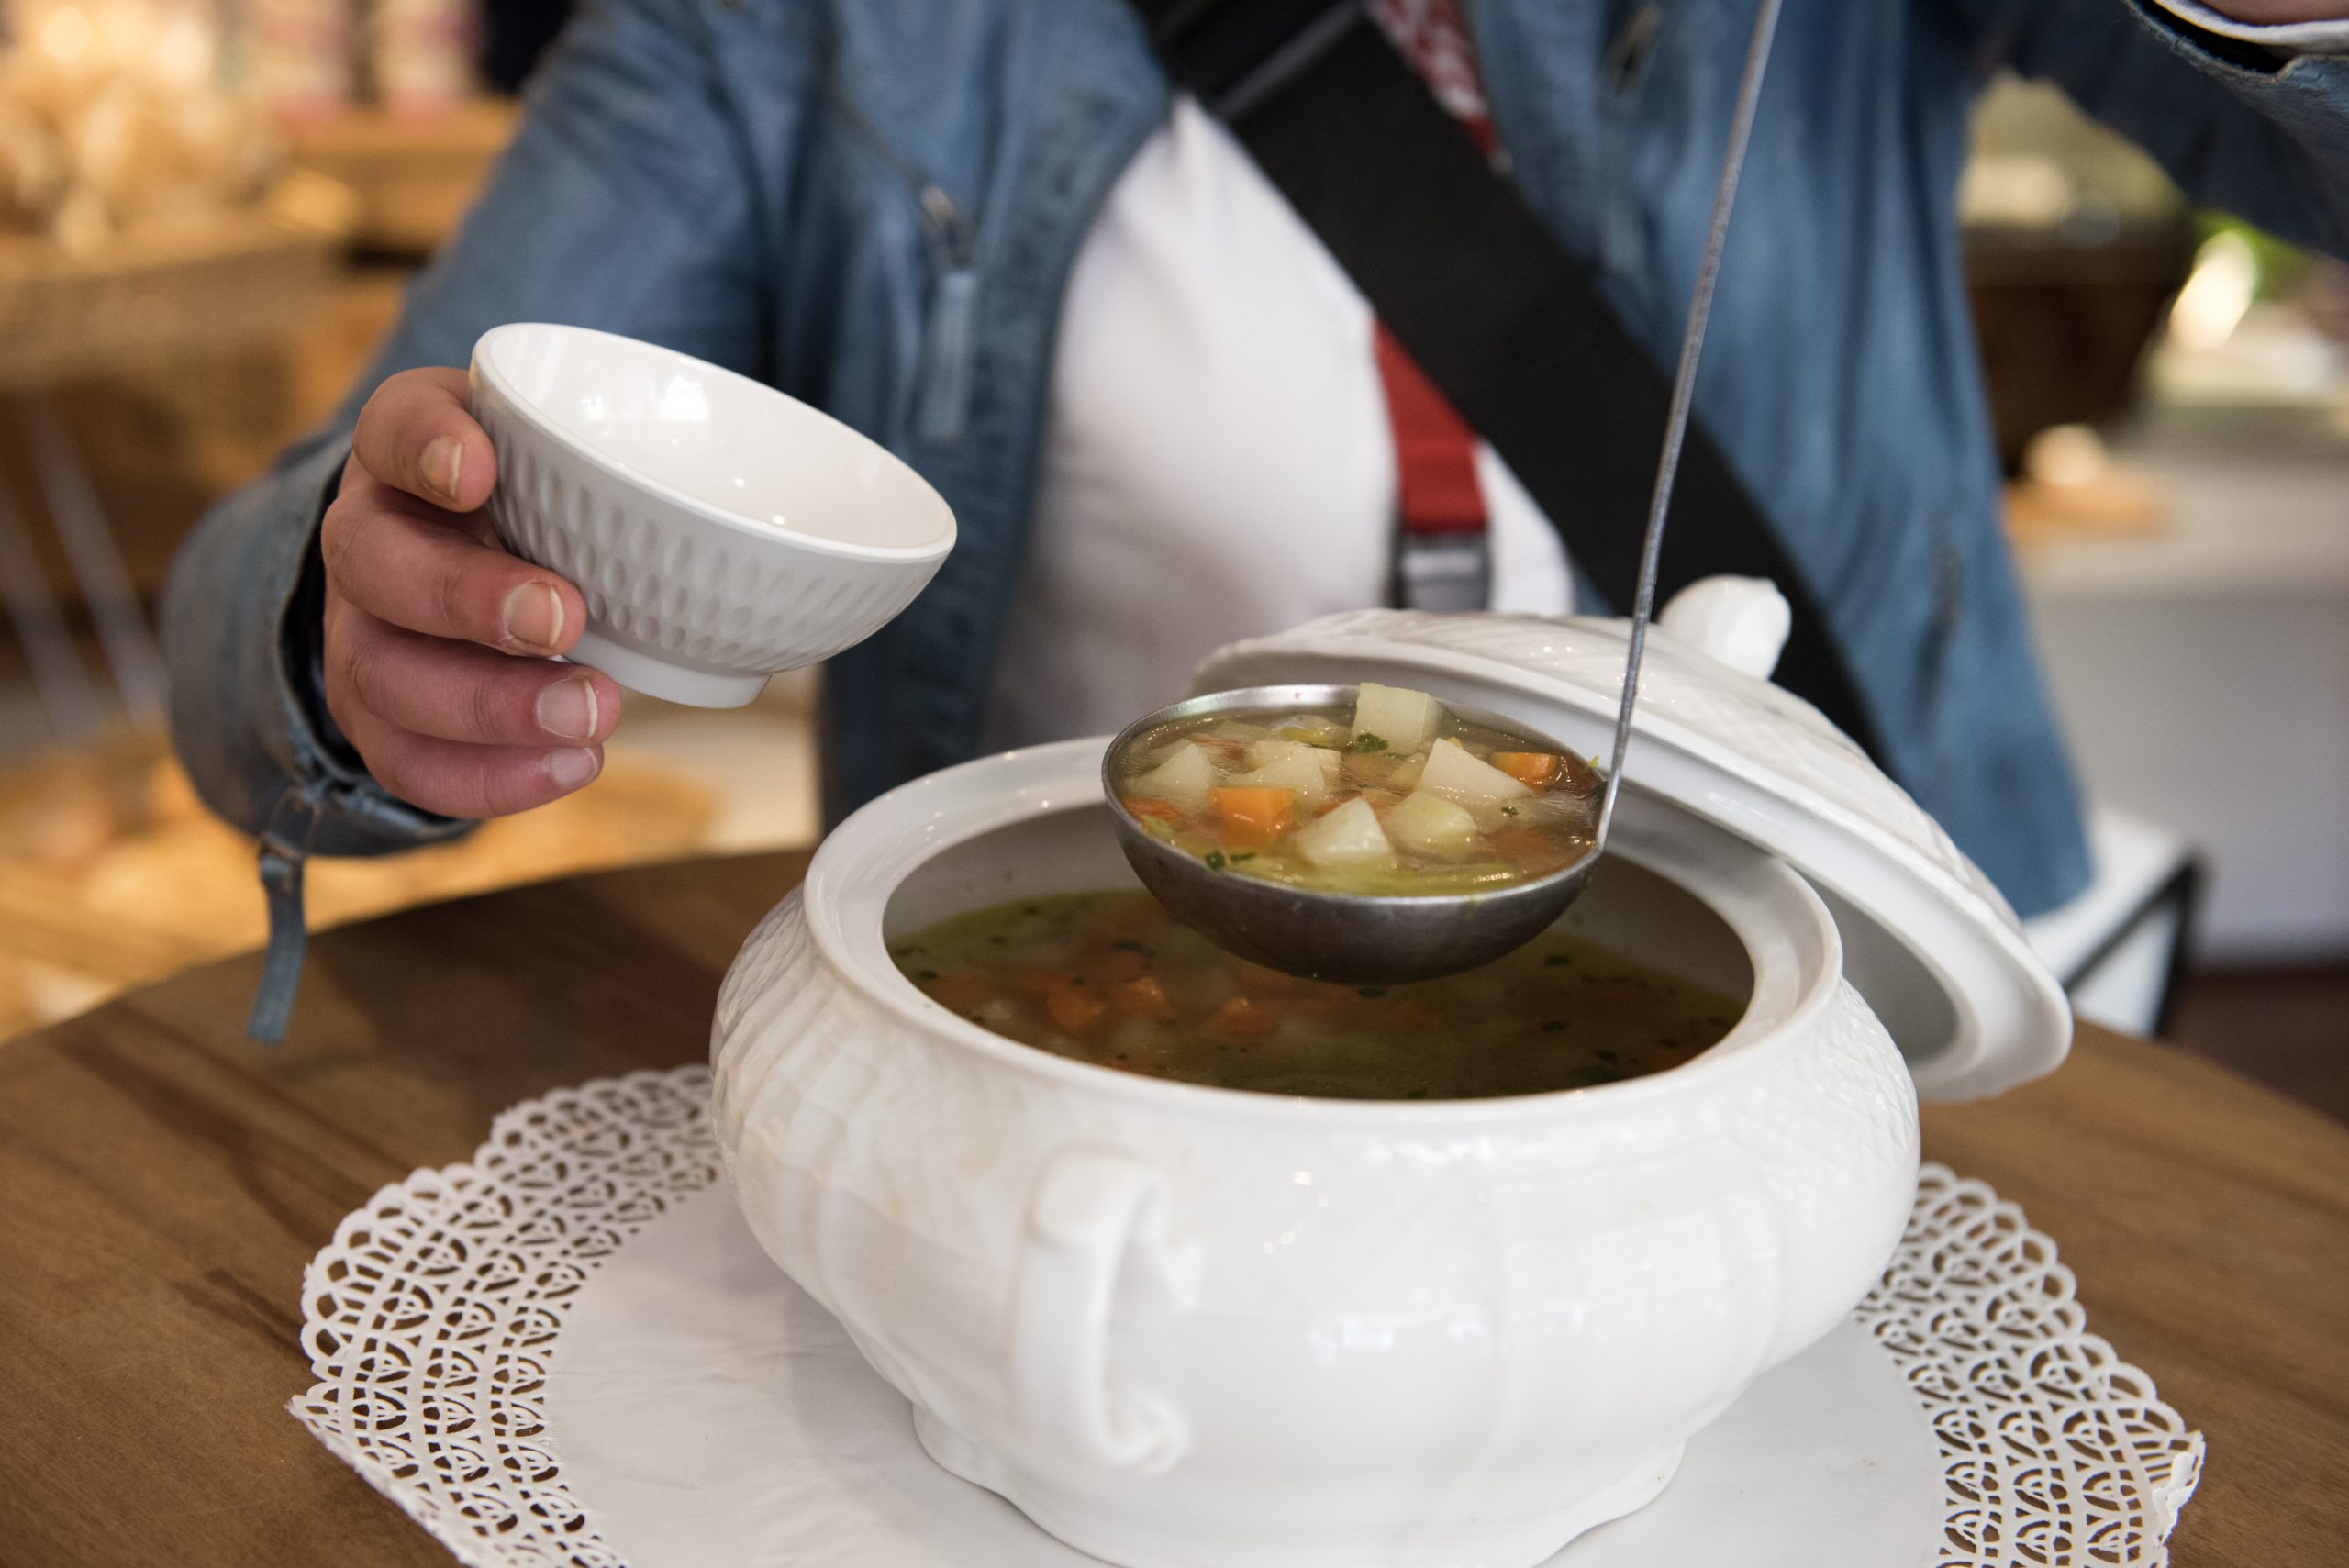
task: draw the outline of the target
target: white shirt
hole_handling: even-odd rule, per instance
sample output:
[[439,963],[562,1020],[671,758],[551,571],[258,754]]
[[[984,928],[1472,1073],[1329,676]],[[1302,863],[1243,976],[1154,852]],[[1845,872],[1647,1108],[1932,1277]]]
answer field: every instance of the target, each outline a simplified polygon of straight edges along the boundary
[[[1335,261],[1224,128],[1186,96],[1118,181],[1079,250],[1062,309],[1038,506],[985,721],[985,751],[1116,729],[1184,694],[1192,666],[1219,644],[1386,601],[1397,504],[1397,461],[1374,351],[1374,312]],[[1572,582],[1557,535],[1496,454],[1479,442],[1476,462],[1489,513],[1494,609],[1557,615],[1570,608]]]

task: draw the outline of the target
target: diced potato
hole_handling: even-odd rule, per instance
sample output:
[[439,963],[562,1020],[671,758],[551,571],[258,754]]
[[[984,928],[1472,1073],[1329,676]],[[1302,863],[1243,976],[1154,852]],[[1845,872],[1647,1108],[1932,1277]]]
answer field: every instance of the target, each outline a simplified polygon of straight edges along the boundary
[[1200,746],[1186,744],[1167,761],[1130,780],[1125,793],[1191,806],[1204,803],[1208,790],[1218,782],[1214,763],[1208,751]]
[[1408,792],[1417,788],[1422,777],[1426,758],[1422,755],[1413,755],[1393,768],[1383,780],[1386,787],[1404,792]]
[[1337,751],[1292,740],[1274,739],[1252,742],[1248,754],[1251,763],[1260,768],[1280,759],[1299,756],[1309,756],[1319,768],[1329,786],[1334,790],[1342,773],[1345,758]]
[[1360,685],[1352,732],[1353,736],[1375,735],[1392,751],[1408,753],[1426,746],[1435,734],[1443,712],[1431,695],[1364,681]]
[[1472,756],[1455,741],[1445,739],[1431,749],[1418,787],[1435,793],[1470,808],[1518,799],[1530,794],[1525,785],[1487,762]]
[[1462,860],[1475,853],[1479,847],[1479,829],[1475,819],[1466,808],[1437,794],[1423,790],[1414,793],[1385,816],[1383,828],[1392,842],[1407,851],[1438,859]]
[[1293,790],[1300,801],[1311,804],[1329,797],[1334,787],[1333,775],[1318,759],[1320,750],[1295,742],[1259,741],[1257,747],[1284,748],[1271,752],[1255,769],[1233,776],[1229,782],[1235,787],[1272,788]]
[[1379,863],[1392,859],[1393,848],[1369,803],[1358,797],[1332,809],[1298,830],[1290,840],[1299,854],[1315,866],[1355,866]]
[[1345,755],[1335,750],[1286,740],[1274,740],[1253,743],[1250,752],[1250,761],[1261,768],[1278,761],[1303,758],[1308,760],[1319,769],[1326,791],[1335,791],[1344,774]]

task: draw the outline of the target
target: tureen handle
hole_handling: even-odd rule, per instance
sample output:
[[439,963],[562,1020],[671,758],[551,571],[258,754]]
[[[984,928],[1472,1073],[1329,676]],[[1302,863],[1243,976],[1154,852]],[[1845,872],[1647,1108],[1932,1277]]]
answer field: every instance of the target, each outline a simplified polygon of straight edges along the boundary
[[1016,1286],[1010,1351],[1010,1388],[1015,1414],[1029,1439],[1069,1456],[1136,1475],[1162,1474],[1180,1459],[1189,1444],[1187,1423],[1165,1398],[1123,1384],[1109,1368],[1109,1337],[1122,1274],[1128,1288],[1167,1307],[1188,1307],[1194,1296],[1188,1269],[1165,1245],[1167,1184],[1158,1170],[1121,1154],[1096,1149],[1066,1148],[1050,1158],[1030,1206]]
[[1660,612],[1656,624],[1727,665],[1759,678],[1767,679],[1775,669],[1791,629],[1791,611],[1776,584],[1765,578],[1717,575],[1693,582],[1675,595]]

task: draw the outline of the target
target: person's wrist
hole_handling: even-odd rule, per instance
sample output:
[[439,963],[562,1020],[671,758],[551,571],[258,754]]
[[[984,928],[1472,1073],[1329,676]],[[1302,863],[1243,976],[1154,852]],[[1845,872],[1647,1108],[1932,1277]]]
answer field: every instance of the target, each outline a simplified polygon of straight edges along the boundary
[[[280,628],[280,660],[292,696],[313,738],[333,762],[351,773],[364,774],[366,766],[330,713],[325,692],[325,610],[328,581],[317,525],[312,526],[304,558]],[[338,496],[343,466],[339,463],[325,487],[318,512],[321,517]]]

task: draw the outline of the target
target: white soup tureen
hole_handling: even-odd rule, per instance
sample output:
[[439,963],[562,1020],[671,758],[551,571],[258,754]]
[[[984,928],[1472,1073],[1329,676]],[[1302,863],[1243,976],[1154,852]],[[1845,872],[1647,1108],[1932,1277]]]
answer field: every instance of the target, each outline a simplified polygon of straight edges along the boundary
[[[1106,820],[1097,739],[1000,754],[914,782],[863,807],[824,841],[803,884],[754,930],[728,976],[713,1029],[718,1132],[740,1205],[764,1250],[841,1320],[874,1367],[907,1397],[928,1451],[1074,1545],[1130,1568],[1521,1568],[1652,1497],[1670,1480],[1684,1443],[1764,1373],[1838,1323],[1875,1282],[1909,1213],[1918,1162],[1916,1080],[1973,1093],[2044,1071],[2063,1051],[2060,996],[2010,932],[2013,918],[1926,819],[1814,714],[1754,674],[1754,614],[1709,589],[1652,653],[1642,702],[1660,698],[1634,749],[1609,863],[1567,921],[1635,960],[1747,1000],[1727,1039],[1670,1072],[1588,1089],[1490,1101],[1378,1103],[1265,1096],[1114,1073],[1004,1040],[930,1000],[896,970],[889,946],[907,932],[1008,899],[1135,886]],[[1598,666],[1622,654],[1619,623],[1375,614],[1324,622],[1218,654],[1199,673],[1201,689],[1317,678],[1403,680],[1583,745],[1616,701]],[[1812,850],[1802,869],[1740,832],[1732,746],[1699,710],[1709,702],[1776,747],[1747,783]],[[1921,942],[1902,923],[1939,899]],[[1832,911],[1803,873],[1836,882]]]

